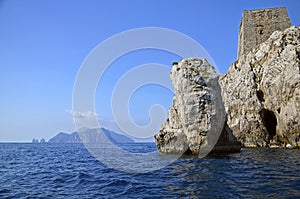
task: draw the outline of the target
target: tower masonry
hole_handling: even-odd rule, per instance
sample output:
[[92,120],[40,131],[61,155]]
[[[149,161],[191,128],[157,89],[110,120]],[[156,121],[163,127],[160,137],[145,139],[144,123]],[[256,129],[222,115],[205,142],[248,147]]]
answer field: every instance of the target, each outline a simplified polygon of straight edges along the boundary
[[273,8],[257,10],[248,10],[244,11],[240,25],[239,35],[238,50],[238,58],[245,53],[246,53],[268,39],[274,31],[282,31],[290,27],[291,23],[285,7],[279,8]]

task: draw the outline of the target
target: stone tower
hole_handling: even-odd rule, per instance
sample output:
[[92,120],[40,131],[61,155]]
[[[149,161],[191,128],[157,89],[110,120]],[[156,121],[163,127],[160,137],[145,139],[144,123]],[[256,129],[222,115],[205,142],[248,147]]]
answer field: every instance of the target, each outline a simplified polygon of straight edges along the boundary
[[282,31],[290,27],[291,23],[289,18],[285,6],[280,8],[273,8],[257,10],[249,10],[243,12],[243,14],[240,26],[239,35],[238,54],[238,58],[243,54],[258,46],[261,43],[267,40],[274,31]]

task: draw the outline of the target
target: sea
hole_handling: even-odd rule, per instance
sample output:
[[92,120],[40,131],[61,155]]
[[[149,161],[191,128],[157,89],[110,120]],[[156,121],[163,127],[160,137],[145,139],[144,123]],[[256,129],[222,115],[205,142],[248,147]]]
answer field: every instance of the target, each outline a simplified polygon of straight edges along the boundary
[[[243,149],[238,153],[215,155],[210,155],[204,158],[192,157],[183,157],[160,169],[146,173],[127,173],[110,168],[95,159],[82,144],[53,144],[47,143],[43,144],[23,143],[0,143],[0,198],[300,198],[300,150],[279,148],[251,148]],[[131,151],[144,152],[143,149],[156,151],[155,143],[132,143],[121,146]]]

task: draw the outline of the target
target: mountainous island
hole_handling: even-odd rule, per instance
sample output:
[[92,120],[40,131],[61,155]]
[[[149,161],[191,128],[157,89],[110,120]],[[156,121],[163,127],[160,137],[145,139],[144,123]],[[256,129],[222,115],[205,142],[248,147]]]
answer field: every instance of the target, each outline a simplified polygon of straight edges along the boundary
[[113,131],[103,128],[101,128],[102,132],[98,129],[86,129],[80,133],[82,134],[80,136],[78,132],[74,132],[70,134],[69,134],[62,132],[58,133],[57,135],[52,138],[48,140],[48,143],[101,143],[101,141],[99,138],[103,132],[108,139],[113,143],[115,144],[122,143],[134,143],[134,140],[124,135],[119,134]]
[[97,129],[87,129],[82,132],[80,136],[78,132],[74,132],[70,134],[67,134],[62,132],[53,137],[54,138],[49,139],[48,143],[100,143],[101,141],[99,138],[101,133],[103,132],[108,139],[113,143],[115,144],[120,143],[132,143],[135,141],[130,138],[124,135],[119,134],[113,131],[103,128],[101,128],[102,132]]
[[290,20],[285,8],[273,8],[268,9],[244,11],[240,26],[238,53],[238,59],[233,63],[225,74],[219,75],[215,70],[205,59],[193,58],[186,58],[173,63],[170,76],[175,92],[172,106],[168,112],[168,117],[161,127],[159,133],[154,136],[158,150],[162,153],[200,154],[202,152],[237,152],[243,147],[277,147],[300,148],[300,27],[291,26]]

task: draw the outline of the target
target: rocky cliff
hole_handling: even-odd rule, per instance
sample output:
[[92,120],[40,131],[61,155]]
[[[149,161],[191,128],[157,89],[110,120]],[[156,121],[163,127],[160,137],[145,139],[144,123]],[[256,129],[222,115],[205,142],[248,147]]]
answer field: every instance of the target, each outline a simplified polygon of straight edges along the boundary
[[233,133],[245,147],[287,146],[300,147],[300,27],[291,27],[283,31],[275,31],[270,38],[246,54],[241,55],[238,60],[231,65],[227,73],[221,76],[219,82],[221,86],[223,99],[228,117],[228,126],[232,129]]
[[168,118],[161,127],[159,134],[155,135],[156,144],[159,151],[163,153],[187,153],[205,155],[212,150],[218,152],[240,151],[240,144],[232,134],[231,130],[227,127],[227,118],[224,106],[222,100],[220,86],[218,82],[219,77],[214,68],[205,60],[193,58],[187,58],[173,64],[170,76],[174,87],[174,94],[173,104],[168,113]]
[[175,92],[173,104],[168,113],[168,118],[161,127],[159,134],[155,135],[156,144],[159,151],[163,153],[184,153],[200,154],[212,150],[217,152],[222,151],[238,151],[240,147],[239,142],[245,147],[274,147],[279,146],[300,148],[300,27],[290,27],[290,21],[284,7],[268,9],[245,11],[240,27],[238,60],[232,64],[226,74],[218,76],[213,67],[204,60],[192,58],[182,60],[173,64],[171,76]]

